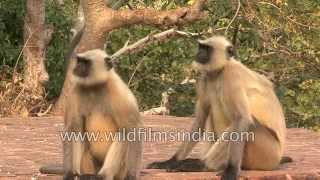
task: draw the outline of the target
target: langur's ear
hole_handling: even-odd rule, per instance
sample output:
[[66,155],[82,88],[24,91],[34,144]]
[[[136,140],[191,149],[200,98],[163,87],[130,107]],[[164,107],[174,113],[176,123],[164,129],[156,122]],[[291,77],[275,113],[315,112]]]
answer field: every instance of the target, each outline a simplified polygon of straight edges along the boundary
[[108,56],[104,58],[105,63],[107,68],[108,68],[108,70],[112,69],[114,66],[112,59]]
[[232,46],[228,46],[226,49],[226,52],[228,57],[231,58],[231,57],[236,58],[236,53],[235,48],[231,45]]

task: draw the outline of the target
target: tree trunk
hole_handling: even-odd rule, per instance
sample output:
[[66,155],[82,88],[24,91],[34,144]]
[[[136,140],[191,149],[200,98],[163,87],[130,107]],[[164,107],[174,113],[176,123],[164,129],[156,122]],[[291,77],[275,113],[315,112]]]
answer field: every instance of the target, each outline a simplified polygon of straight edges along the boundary
[[[126,9],[122,10],[114,10],[120,8],[120,4],[116,4],[116,7],[110,8],[110,3],[105,4],[105,0],[80,0],[82,5],[85,18],[85,29],[78,46],[74,52],[79,53],[93,49],[103,49],[106,37],[109,32],[115,29],[131,25],[140,24],[144,24],[162,27],[177,26],[203,19],[207,14],[202,12],[203,7],[207,0],[198,0],[193,6],[174,9],[175,10],[157,11],[148,8],[146,9],[130,10]],[[61,116],[64,112],[65,106],[65,99],[69,94],[71,85],[70,82],[70,68],[68,68],[63,88],[55,108],[55,113]],[[70,59],[69,67],[74,61]],[[121,1],[121,3],[125,3],[127,1]]]
[[24,56],[25,67],[24,76],[24,83],[27,89],[31,91],[36,95],[43,95],[42,84],[48,81],[48,75],[46,71],[44,62],[45,58],[46,33],[45,28],[45,0],[26,0],[26,10],[24,30],[24,40],[26,47],[23,52]]

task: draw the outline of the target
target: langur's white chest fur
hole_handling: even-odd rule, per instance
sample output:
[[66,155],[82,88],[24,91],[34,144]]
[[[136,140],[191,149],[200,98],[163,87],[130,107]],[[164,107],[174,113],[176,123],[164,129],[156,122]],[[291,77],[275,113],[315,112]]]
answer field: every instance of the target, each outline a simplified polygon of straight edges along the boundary
[[222,77],[218,77],[216,80],[209,82],[208,91],[211,91],[209,98],[210,98],[210,102],[215,102],[215,104],[212,104],[210,110],[213,118],[211,119],[213,127],[209,129],[213,129],[216,134],[220,137],[223,132],[224,132],[226,128],[230,126],[231,122],[228,116],[226,115],[229,114],[225,111],[228,110],[224,107],[222,102],[224,101],[223,88],[221,85],[223,80]]

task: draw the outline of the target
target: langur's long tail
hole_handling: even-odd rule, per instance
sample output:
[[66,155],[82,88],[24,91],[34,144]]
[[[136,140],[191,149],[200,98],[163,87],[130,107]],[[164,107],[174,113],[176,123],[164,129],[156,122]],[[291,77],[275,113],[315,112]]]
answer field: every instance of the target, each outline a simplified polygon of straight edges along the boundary
[[52,165],[45,165],[40,167],[39,170],[42,174],[53,174],[62,175],[64,174],[64,170],[62,166],[63,165],[59,165],[56,164]]
[[283,156],[280,161],[280,165],[281,164],[293,162],[293,159],[291,157],[287,156]]

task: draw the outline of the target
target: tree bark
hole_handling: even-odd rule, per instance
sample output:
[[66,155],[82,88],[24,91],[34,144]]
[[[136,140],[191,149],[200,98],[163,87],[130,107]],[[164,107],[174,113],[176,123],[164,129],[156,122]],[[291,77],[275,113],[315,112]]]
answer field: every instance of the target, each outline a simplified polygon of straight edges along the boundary
[[25,65],[24,76],[24,83],[27,89],[33,92],[34,95],[42,95],[43,91],[42,84],[48,81],[48,74],[46,71],[44,62],[45,58],[45,48],[47,39],[46,35],[45,22],[45,0],[26,0],[26,10],[24,30],[24,40],[26,47],[23,52]]
[[[182,25],[203,19],[207,14],[202,11],[203,7],[207,0],[198,0],[193,6],[174,9],[175,10],[157,11],[152,9],[126,10],[115,10],[109,7],[105,4],[105,0],[83,0],[81,1],[85,18],[85,29],[81,39],[75,52],[78,53],[93,49],[103,49],[107,34],[114,29],[137,24],[146,24],[164,28],[172,26],[178,26]],[[65,99],[68,95],[70,91],[70,68],[68,68],[63,88],[59,98],[55,107],[55,114],[63,114],[65,107]],[[69,67],[74,61],[70,59]]]

